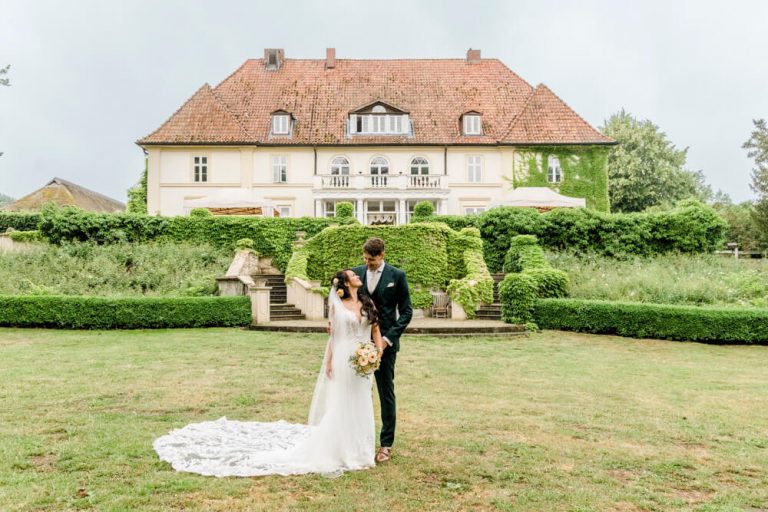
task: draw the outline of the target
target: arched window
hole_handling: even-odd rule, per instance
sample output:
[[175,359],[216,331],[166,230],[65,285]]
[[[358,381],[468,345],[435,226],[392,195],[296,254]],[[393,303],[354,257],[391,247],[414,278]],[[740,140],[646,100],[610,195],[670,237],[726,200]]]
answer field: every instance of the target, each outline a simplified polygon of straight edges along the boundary
[[346,157],[338,156],[333,159],[331,163],[330,170],[331,174],[336,175],[350,175],[350,166],[349,161]]
[[385,107],[381,105],[377,105],[373,107],[372,112],[375,113],[385,113],[386,111]]
[[387,159],[383,157],[376,157],[372,159],[370,166],[371,182],[371,186],[375,188],[387,186],[387,178],[386,176],[389,172],[389,164]]
[[387,159],[383,157],[376,157],[371,161],[370,170],[371,175],[383,175],[388,174],[389,170],[389,165]]
[[560,162],[558,158],[554,156],[548,156],[548,171],[547,178],[549,183],[558,183],[562,182],[562,171]]
[[410,169],[411,175],[429,175],[429,164],[425,157],[414,157],[411,162]]

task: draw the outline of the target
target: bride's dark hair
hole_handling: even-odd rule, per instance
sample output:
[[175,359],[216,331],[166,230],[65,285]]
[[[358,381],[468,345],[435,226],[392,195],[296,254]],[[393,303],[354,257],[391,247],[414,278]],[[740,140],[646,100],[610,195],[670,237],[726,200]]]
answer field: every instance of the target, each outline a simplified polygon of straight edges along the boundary
[[[378,313],[371,298],[361,286],[358,292],[358,298],[362,304],[361,313],[366,316],[372,325],[377,324],[378,322]],[[340,296],[340,299],[348,299],[351,295],[349,291],[349,280],[346,272],[352,269],[344,269],[337,272],[331,280],[332,286],[335,280],[337,289],[343,291],[343,295]]]

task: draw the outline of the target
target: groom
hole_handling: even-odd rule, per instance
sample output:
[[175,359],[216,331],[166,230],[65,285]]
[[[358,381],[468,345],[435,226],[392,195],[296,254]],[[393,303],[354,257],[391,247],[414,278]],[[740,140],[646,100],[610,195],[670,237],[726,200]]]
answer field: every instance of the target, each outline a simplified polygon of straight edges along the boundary
[[381,409],[382,428],[380,436],[380,447],[376,455],[376,462],[385,462],[391,458],[391,448],[394,443],[396,419],[396,403],[394,389],[394,375],[396,356],[399,349],[399,338],[411,320],[412,314],[408,283],[405,272],[393,266],[386,264],[384,260],[384,241],[379,238],[369,238],[362,247],[365,264],[352,269],[363,281],[362,290],[371,297],[378,311],[380,331],[384,340],[388,346],[383,353],[380,367],[375,374]]

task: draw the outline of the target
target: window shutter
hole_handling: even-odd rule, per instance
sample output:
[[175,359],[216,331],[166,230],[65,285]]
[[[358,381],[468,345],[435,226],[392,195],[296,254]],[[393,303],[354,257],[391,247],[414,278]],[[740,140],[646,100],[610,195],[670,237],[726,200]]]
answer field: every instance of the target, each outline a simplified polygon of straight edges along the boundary
[[357,123],[357,115],[352,113],[349,117],[349,133],[352,134],[356,133]]

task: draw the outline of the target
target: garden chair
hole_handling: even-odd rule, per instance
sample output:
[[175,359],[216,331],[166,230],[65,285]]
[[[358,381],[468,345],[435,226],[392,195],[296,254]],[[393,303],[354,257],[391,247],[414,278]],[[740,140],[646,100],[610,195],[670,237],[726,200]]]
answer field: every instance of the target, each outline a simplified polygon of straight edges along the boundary
[[449,313],[450,301],[447,293],[443,292],[431,292],[433,299],[431,310],[431,316],[434,318],[449,318]]

